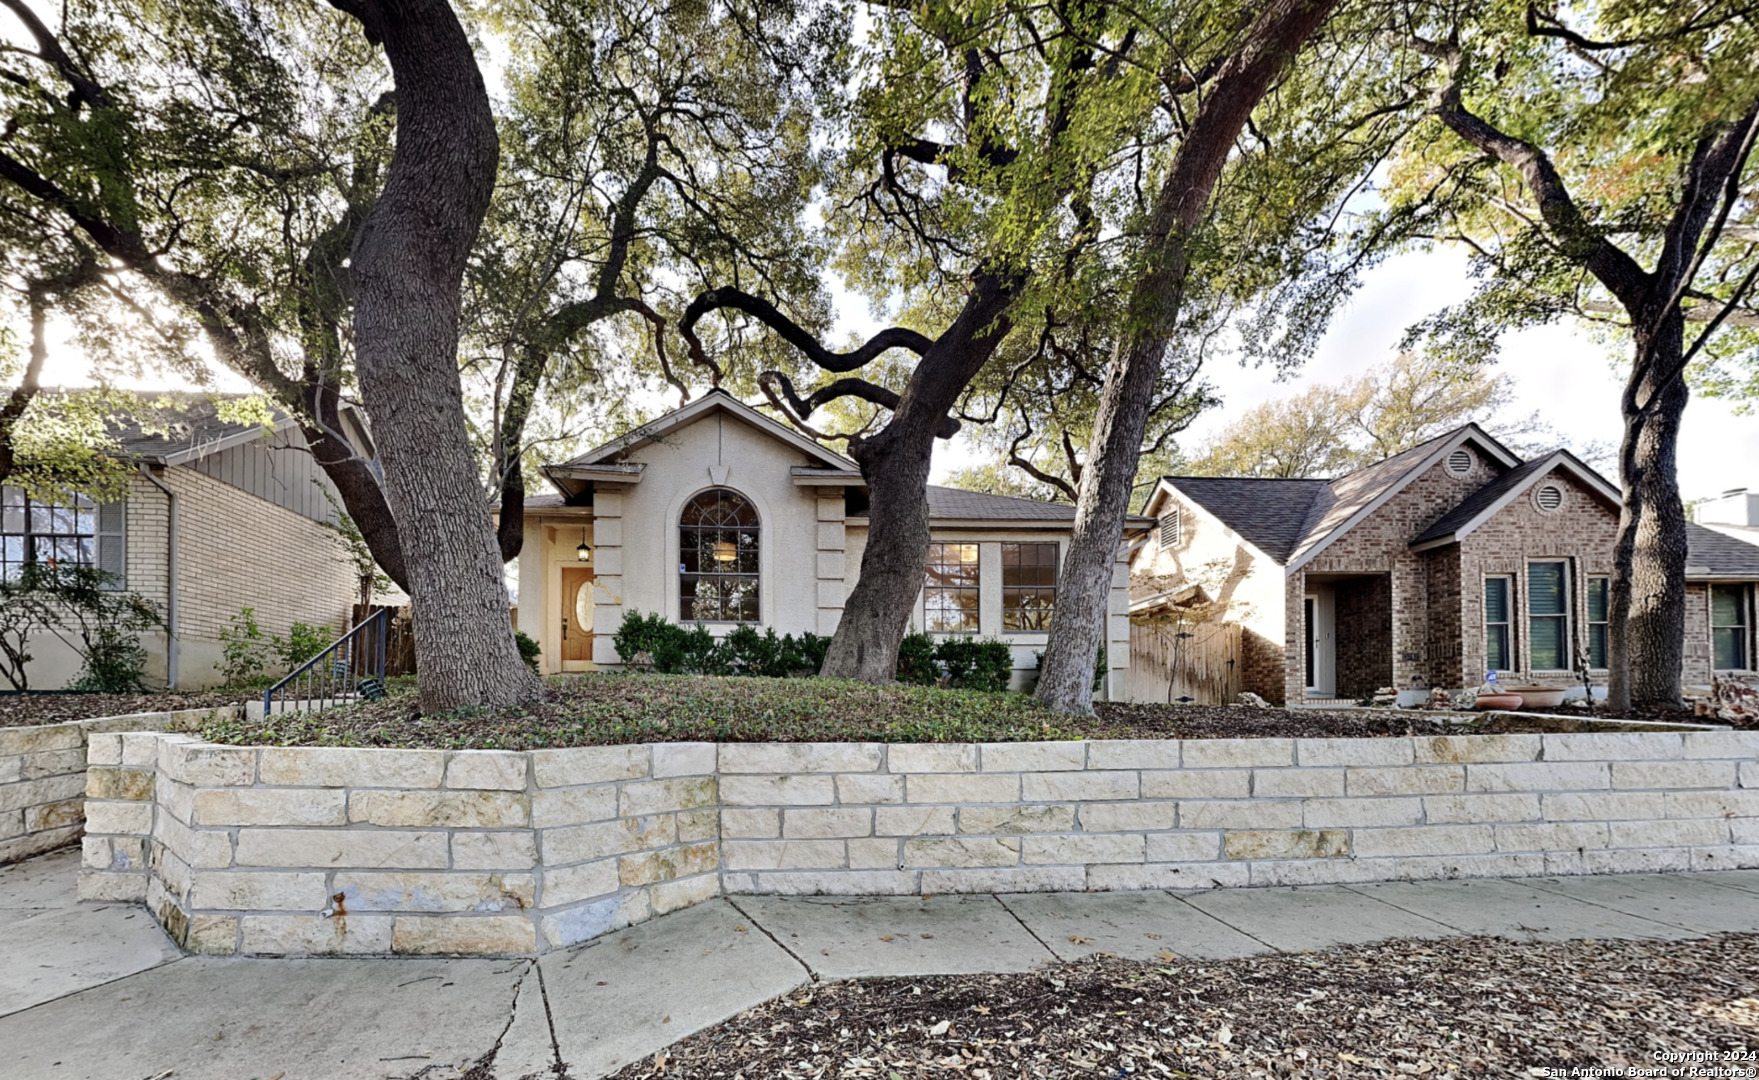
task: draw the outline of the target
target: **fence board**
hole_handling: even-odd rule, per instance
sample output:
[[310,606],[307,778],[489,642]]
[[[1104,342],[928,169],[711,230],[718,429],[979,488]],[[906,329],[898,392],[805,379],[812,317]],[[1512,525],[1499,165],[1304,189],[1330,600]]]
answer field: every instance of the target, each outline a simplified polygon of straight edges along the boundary
[[1234,702],[1241,690],[1242,628],[1238,623],[1132,622],[1130,628],[1130,664],[1125,700],[1136,702],[1169,702],[1184,699],[1196,704],[1219,705]]

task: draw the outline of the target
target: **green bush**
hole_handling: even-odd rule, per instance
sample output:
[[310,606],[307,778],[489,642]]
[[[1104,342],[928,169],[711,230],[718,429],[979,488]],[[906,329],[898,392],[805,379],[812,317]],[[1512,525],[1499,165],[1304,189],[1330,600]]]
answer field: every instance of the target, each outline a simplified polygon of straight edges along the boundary
[[621,661],[627,666],[651,665],[657,670],[666,671],[667,667],[662,665],[662,654],[674,659],[681,655],[683,630],[669,622],[657,612],[645,615],[638,610],[631,610],[625,614],[621,625],[613,636],[613,646]]
[[936,647],[935,656],[944,670],[948,687],[959,689],[968,689],[989,692],[1002,692],[1009,688],[1012,675],[1012,651],[1008,643],[996,638],[981,639],[959,636],[944,638]]
[[221,674],[226,685],[235,686],[247,683],[263,675],[269,663],[272,645],[269,635],[265,634],[255,619],[253,607],[245,606],[218,633],[223,647],[221,660],[213,665]]
[[115,626],[99,626],[94,628],[88,640],[82,669],[76,680],[69,684],[68,690],[95,693],[141,693],[146,691],[144,676],[147,655],[137,632],[130,632]]
[[326,627],[315,627],[302,622],[296,622],[290,627],[287,638],[272,637],[272,647],[289,670],[306,662],[329,646],[334,641],[334,634]]
[[900,643],[895,677],[901,682],[916,685],[938,685],[940,673],[935,661],[936,644],[932,636],[924,632],[914,632],[905,636]]
[[541,645],[529,635],[519,630],[514,630],[516,646],[523,661],[533,672],[539,671],[539,659],[541,652]]
[[[819,636],[811,631],[803,632],[798,644],[800,662],[798,670],[806,674],[817,675],[821,672],[832,638]],[[791,639],[790,635],[784,638],[785,645]]]

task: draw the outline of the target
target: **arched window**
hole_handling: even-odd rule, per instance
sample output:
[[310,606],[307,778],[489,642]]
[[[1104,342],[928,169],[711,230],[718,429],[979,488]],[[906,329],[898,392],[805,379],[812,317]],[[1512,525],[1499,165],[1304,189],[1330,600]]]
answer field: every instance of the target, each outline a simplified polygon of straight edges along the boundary
[[734,491],[718,487],[698,494],[685,505],[680,522],[680,621],[687,622],[705,621],[759,622],[759,516],[748,500]]

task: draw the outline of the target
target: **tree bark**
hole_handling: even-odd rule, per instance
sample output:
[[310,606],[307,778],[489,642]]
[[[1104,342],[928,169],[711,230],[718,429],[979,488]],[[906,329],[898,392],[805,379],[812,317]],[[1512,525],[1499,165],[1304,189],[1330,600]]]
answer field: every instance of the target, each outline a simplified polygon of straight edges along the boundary
[[447,0],[333,0],[334,5],[359,19],[371,39],[383,44],[393,72],[399,106],[395,149],[383,191],[356,238],[352,260],[357,370],[380,450],[386,497],[398,524],[413,609],[422,710],[429,712],[518,702],[538,697],[542,686],[523,664],[514,643],[498,548],[467,435],[457,357],[460,282],[466,261],[487,209],[497,166],[498,142],[486,90],[463,28]]
[[1105,378],[1080,486],[1072,535],[1064,561],[1036,698],[1054,710],[1082,713],[1092,712],[1093,671],[1102,643],[1114,564],[1163,359],[1177,323],[1189,267],[1188,241],[1201,223],[1227,157],[1253,109],[1308,38],[1324,21],[1339,0],[1278,0],[1260,15],[1245,39],[1222,66],[1157,195],[1147,243],[1149,262],[1132,288],[1126,336],[1119,343]]

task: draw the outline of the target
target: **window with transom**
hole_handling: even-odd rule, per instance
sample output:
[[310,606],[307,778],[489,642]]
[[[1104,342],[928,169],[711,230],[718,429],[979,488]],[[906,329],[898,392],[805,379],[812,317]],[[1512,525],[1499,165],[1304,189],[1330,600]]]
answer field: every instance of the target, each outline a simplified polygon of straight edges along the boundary
[[686,622],[759,622],[759,565],[760,523],[756,510],[745,497],[729,489],[717,488],[698,493],[683,509],[680,526],[680,620]]

